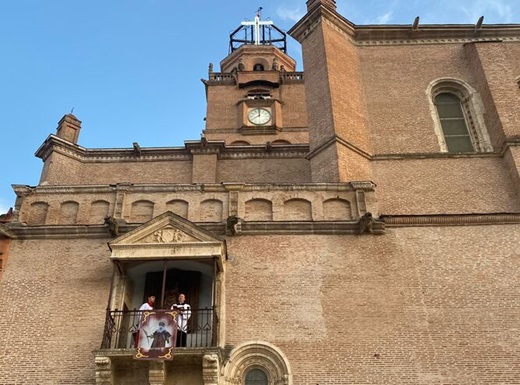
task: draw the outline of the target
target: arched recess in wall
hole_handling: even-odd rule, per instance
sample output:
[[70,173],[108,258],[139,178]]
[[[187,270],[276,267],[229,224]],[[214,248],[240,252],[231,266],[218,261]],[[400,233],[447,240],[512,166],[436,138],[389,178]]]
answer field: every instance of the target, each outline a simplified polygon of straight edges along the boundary
[[79,203],[74,201],[66,201],[61,204],[60,209],[60,224],[76,224],[79,210]]
[[230,146],[249,146],[250,144],[249,142],[245,141],[237,140],[239,141],[233,141],[233,142],[228,145]]
[[339,220],[343,221],[352,219],[352,215],[351,206],[350,202],[346,200],[338,198],[334,198],[323,201],[323,208],[324,220]]
[[153,217],[154,206],[154,202],[146,200],[139,200],[132,203],[131,208],[130,218],[130,222],[137,223],[143,223],[148,221],[152,219]]
[[174,199],[166,203],[167,212],[168,211],[170,211],[182,217],[187,219],[188,217],[188,209],[189,205],[187,201],[182,200],[178,199]]
[[245,221],[272,221],[273,217],[272,202],[266,199],[252,199],[245,202]]
[[311,202],[305,199],[297,198],[286,200],[283,207],[284,211],[283,220],[300,220],[305,221],[312,220],[312,206]]
[[253,89],[248,91],[246,97],[249,99],[255,100],[264,99],[269,99],[272,97],[271,92],[269,89]]
[[204,201],[200,205],[200,221],[205,222],[222,222],[223,218],[222,219],[223,213],[223,202],[219,200],[215,199],[209,199]]
[[468,84],[461,80],[453,78],[441,78],[431,82],[426,91],[436,134],[441,152],[489,152],[493,151],[488,133],[485,125],[483,104],[479,94]]
[[110,203],[104,200],[99,200],[92,202],[90,207],[89,214],[89,224],[104,224],[104,218],[108,216],[109,212]]
[[276,140],[271,143],[274,145],[287,145],[291,144],[290,142],[286,140],[283,140],[279,139],[281,140]]
[[266,59],[259,57],[257,57],[253,59],[253,65],[252,70],[255,71],[264,71],[268,69],[270,69],[269,63]]
[[29,225],[45,225],[49,207],[49,205],[47,202],[33,202],[30,207],[30,214],[27,221]]
[[285,355],[275,346],[265,342],[259,341],[253,341],[240,344],[231,351],[230,357],[224,369],[225,385],[245,384],[246,377],[249,372],[256,369],[260,370],[265,373],[268,379],[268,384],[287,385],[293,385],[293,379],[289,363]]

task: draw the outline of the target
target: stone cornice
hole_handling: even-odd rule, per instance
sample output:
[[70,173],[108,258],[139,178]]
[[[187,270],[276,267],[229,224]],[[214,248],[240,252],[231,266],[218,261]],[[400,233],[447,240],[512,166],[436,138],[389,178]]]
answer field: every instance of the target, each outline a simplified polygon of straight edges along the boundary
[[[520,224],[520,213],[482,213],[480,214],[448,214],[410,215],[381,215],[374,225],[374,234],[384,234],[384,228],[403,227],[422,227],[496,225]],[[268,234],[326,234],[330,235],[341,234],[357,234],[358,228],[358,221],[272,221],[270,222],[242,222],[240,235],[234,236]],[[111,239],[108,228],[103,225],[75,225],[61,226],[57,225],[35,226],[26,226],[20,223],[12,223],[7,226],[0,226],[0,230],[12,239],[57,239],[100,238]],[[217,235],[222,236],[226,234],[224,223],[212,224],[201,223],[197,225]],[[124,234],[137,228],[140,224],[120,225],[119,232]],[[107,256],[110,251],[107,245]]]
[[11,231],[7,225],[1,224],[0,225],[0,239],[2,238],[6,238],[11,239],[15,237],[15,234]]
[[[330,235],[341,234],[358,234],[359,226],[357,220],[349,221],[280,221],[258,222],[241,222],[240,235],[246,235],[263,234],[267,235],[274,234],[326,234]],[[51,225],[29,226],[19,223],[14,223],[9,226],[9,238],[22,240],[35,239],[96,239],[104,238],[108,241],[112,238],[107,226],[101,225]],[[202,228],[218,236],[226,236],[226,223],[214,224],[196,223]],[[381,221],[375,221],[373,228],[373,234],[377,235],[384,234],[385,224]],[[125,234],[137,228],[141,224],[132,224],[119,226],[119,234]],[[154,245],[138,245],[146,249],[153,249]],[[122,247],[121,250],[126,251],[129,247]],[[165,249],[174,247],[166,245]],[[106,253],[110,252],[108,245]]]
[[520,137],[515,136],[515,137],[508,138],[504,143],[501,150],[500,155],[503,156],[512,148],[510,147],[516,147],[520,146]]
[[496,152],[485,152],[463,153],[458,153],[438,152],[436,153],[407,153],[385,154],[377,154],[372,156],[372,160],[377,161],[397,160],[401,160],[434,159],[440,159],[463,158],[486,158],[501,157],[501,154]]
[[306,184],[282,183],[249,184],[243,183],[195,184],[133,184],[99,185],[59,186],[46,185],[42,186],[12,185],[17,196],[22,197],[38,195],[56,195],[79,194],[100,194],[115,193],[119,191],[124,191],[130,193],[148,193],[199,192],[207,192],[226,193],[230,191],[241,191],[245,192],[250,191],[354,191],[358,190],[371,191],[375,191],[375,184],[369,181],[354,181],[346,183],[310,183]]
[[85,163],[132,162],[149,162],[177,160],[190,160],[190,155],[185,148],[179,147],[142,148],[138,155],[133,148],[123,148],[87,149],[64,140],[54,135],[50,135],[40,147],[34,155],[45,161],[51,153],[56,152]]
[[140,148],[138,155],[134,149],[127,148],[117,149],[110,148],[106,149],[89,149],[73,144],[51,134],[37,151],[35,155],[45,161],[51,153],[55,152],[84,163],[143,162],[174,161],[189,161],[194,154],[218,154],[219,158],[226,159],[271,158],[302,158],[309,152],[309,146],[305,144],[289,144],[285,145],[273,144],[270,151],[266,151],[265,145],[237,146],[225,146],[225,142],[220,140],[210,141],[205,140],[185,141],[185,147]]
[[417,25],[355,25],[335,11],[321,5],[312,9],[293,27],[287,32],[301,43],[322,21],[326,22],[352,42],[360,46],[399,45],[411,44],[415,45],[424,44],[442,44],[490,42],[520,42],[520,24],[497,24],[471,25],[429,24],[421,25],[418,20]]
[[316,29],[323,19],[327,20],[331,25],[335,26],[337,30],[342,32],[345,36],[354,38],[355,32],[355,25],[335,11],[320,4],[312,9],[294,26],[288,31],[288,34],[301,43],[304,39]]
[[261,158],[267,159],[276,158],[303,158],[309,153],[309,146],[306,144],[278,145],[276,144],[271,146],[270,150],[266,151],[266,145],[231,146],[227,147],[220,153],[219,158],[222,159],[238,159]]
[[516,224],[520,224],[520,213],[478,213],[474,214],[442,214],[420,215],[381,215],[380,219],[384,221],[388,227],[403,227],[438,226],[458,226],[481,225]]
[[355,42],[359,45],[406,45],[412,44],[416,45],[423,44],[457,44],[485,42],[516,42],[520,41],[520,25],[516,24],[509,25],[484,25],[478,30],[475,25],[420,25],[415,29],[410,25],[377,25],[355,26]]

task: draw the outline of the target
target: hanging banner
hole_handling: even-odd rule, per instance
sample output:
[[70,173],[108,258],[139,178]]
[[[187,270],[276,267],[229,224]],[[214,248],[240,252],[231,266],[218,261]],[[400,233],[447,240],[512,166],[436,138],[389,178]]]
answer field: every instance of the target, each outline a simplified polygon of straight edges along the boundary
[[136,346],[134,358],[144,360],[173,360],[173,351],[176,345],[177,327],[177,310],[150,310],[148,311],[143,311],[140,316],[140,320],[136,338]]

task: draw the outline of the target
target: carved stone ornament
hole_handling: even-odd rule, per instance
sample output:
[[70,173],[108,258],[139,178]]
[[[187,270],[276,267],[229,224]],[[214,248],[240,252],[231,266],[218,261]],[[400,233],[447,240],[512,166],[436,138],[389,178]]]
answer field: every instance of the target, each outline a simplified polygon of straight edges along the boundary
[[219,358],[217,354],[207,354],[203,356],[203,377],[204,385],[218,385],[219,379]]
[[194,238],[178,229],[171,227],[161,229],[157,230],[147,236],[140,241],[140,243],[174,243],[191,242],[196,241]]

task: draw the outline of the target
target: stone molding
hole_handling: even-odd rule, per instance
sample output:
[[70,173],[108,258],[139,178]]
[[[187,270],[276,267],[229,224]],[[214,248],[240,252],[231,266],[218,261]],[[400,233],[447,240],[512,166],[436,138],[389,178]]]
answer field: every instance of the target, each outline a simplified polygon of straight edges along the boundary
[[492,152],[458,153],[447,153],[439,152],[437,153],[399,153],[393,154],[389,153],[385,154],[378,154],[373,156],[373,161],[400,160],[407,159],[411,160],[426,159],[435,159],[458,158],[485,158],[500,157],[504,154],[496,152]]
[[[51,154],[55,152],[83,163],[101,163],[144,162],[173,161],[190,161],[193,155],[202,155],[217,154],[219,159],[238,159],[263,158],[267,159],[276,158],[303,158],[309,151],[309,144],[296,144],[272,145],[271,151],[266,152],[265,145],[235,146],[225,146],[224,141],[185,141],[185,147],[141,148],[140,155],[136,156],[134,149],[88,149],[75,145],[55,136],[51,135],[37,151],[35,155],[45,161]],[[305,129],[295,129],[295,131],[305,131]]]
[[467,25],[430,24],[420,25],[356,25],[335,11],[320,4],[312,9],[293,27],[287,32],[300,43],[314,31],[321,22],[326,23],[340,33],[353,44],[361,46],[402,45],[459,44],[485,42],[520,42],[520,24],[514,24],[503,25],[499,24],[485,24],[478,28],[475,24]]
[[[438,214],[424,215],[392,215],[384,214],[379,217],[382,222],[375,222],[373,234],[377,235],[385,233],[385,228],[401,227],[444,226],[507,225],[520,223],[520,213],[490,213],[488,214],[460,214],[442,215]],[[295,234],[327,234],[331,235],[344,234],[357,234],[358,222],[354,220],[350,221],[317,221],[241,222],[241,235]],[[106,226],[98,225],[75,225],[61,226],[57,225],[37,226],[26,226],[19,223],[13,223],[1,226],[2,234],[11,239],[44,239],[91,238],[109,238],[110,234]],[[219,236],[226,235],[225,223],[212,224],[198,223],[198,226]],[[139,225],[126,225],[119,228],[121,235],[136,229]]]
[[381,40],[373,41],[375,40],[365,41],[356,41],[356,44],[360,46],[386,46],[409,45],[428,45],[451,44],[458,44],[477,43],[481,42],[485,43],[494,42],[520,42],[520,37],[511,37],[509,38],[505,37],[498,40],[492,37],[487,39],[485,38],[469,38],[465,39],[461,38],[433,39],[426,39],[392,40]]
[[385,223],[387,227],[409,227],[432,226],[461,226],[484,225],[495,225],[520,224],[520,213],[495,213],[491,214],[469,214],[417,215],[381,215],[381,218]]

